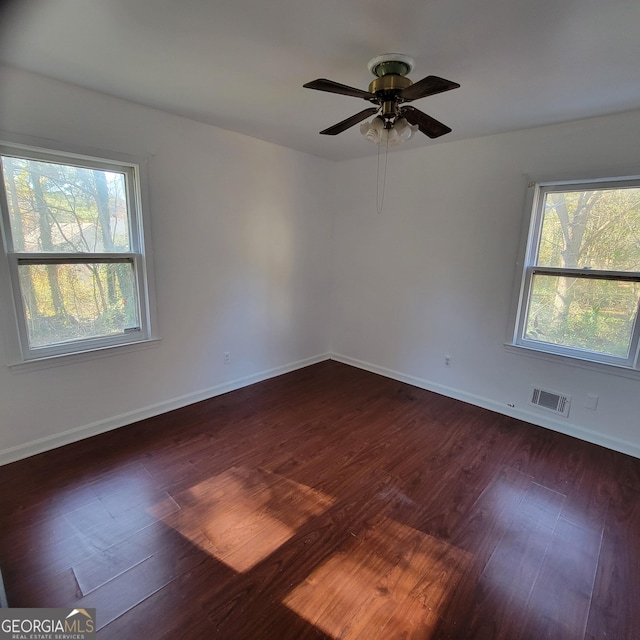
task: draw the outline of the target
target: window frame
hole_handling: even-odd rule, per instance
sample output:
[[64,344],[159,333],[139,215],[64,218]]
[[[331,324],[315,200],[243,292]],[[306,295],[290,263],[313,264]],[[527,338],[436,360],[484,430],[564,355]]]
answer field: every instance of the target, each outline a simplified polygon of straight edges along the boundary
[[584,349],[540,341],[525,337],[526,323],[530,305],[533,279],[536,274],[569,277],[592,280],[640,282],[640,272],[599,270],[579,268],[545,267],[536,264],[541,237],[544,215],[544,203],[546,194],[577,190],[599,190],[629,187],[640,188],[640,176],[636,175],[629,176],[599,177],[580,179],[548,180],[529,181],[526,211],[528,215],[527,235],[523,234],[522,266],[520,277],[511,345],[536,352],[569,358],[599,365],[610,365],[636,371],[640,364],[640,302],[631,332],[628,357],[626,358]]
[[[153,303],[148,221],[143,206],[144,178],[144,161],[119,154],[101,152],[81,153],[65,149],[64,145],[44,146],[13,141],[5,135],[0,140],[0,155],[119,173],[124,175],[128,212],[128,224],[130,247],[128,252],[101,253],[97,252],[49,252],[43,253],[16,251],[14,247],[9,212],[9,205],[0,162],[0,231],[2,238],[5,287],[0,287],[0,292],[12,302],[13,325],[9,331],[14,339],[10,348],[12,364],[24,364],[111,349],[117,347],[150,342],[156,339],[153,333],[155,310]],[[127,331],[121,334],[89,337],[41,346],[31,346],[29,342],[27,320],[19,279],[19,266],[24,265],[63,264],[99,264],[103,263],[131,264],[133,268],[134,284],[137,295],[139,330]]]

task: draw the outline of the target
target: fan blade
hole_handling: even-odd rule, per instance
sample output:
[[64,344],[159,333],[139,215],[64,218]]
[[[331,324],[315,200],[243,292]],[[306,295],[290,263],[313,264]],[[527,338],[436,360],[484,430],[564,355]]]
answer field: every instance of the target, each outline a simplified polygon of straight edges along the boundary
[[320,134],[327,135],[336,135],[342,132],[370,116],[374,115],[378,111],[378,107],[371,107],[360,112],[320,132]]
[[398,96],[404,100],[409,101],[459,88],[460,84],[435,76],[428,76],[399,92]]
[[375,100],[376,96],[370,92],[351,87],[326,79],[319,79],[303,84],[303,87],[322,91],[357,97],[369,100]]
[[420,131],[431,138],[436,138],[451,132],[451,128],[438,121],[421,111],[410,106],[406,106],[401,111],[401,116],[405,118],[408,122],[414,125],[418,125]]

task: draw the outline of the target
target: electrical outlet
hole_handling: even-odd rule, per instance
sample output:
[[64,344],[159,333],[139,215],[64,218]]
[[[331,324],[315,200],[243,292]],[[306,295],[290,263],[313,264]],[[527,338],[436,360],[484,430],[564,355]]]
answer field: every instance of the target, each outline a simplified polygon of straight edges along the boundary
[[444,358],[444,364],[446,367],[450,367],[452,362],[452,357],[449,355],[445,355]]
[[231,362],[231,356],[230,352],[226,351],[228,352],[224,352],[223,357],[224,355],[224,363],[226,364],[230,364]]

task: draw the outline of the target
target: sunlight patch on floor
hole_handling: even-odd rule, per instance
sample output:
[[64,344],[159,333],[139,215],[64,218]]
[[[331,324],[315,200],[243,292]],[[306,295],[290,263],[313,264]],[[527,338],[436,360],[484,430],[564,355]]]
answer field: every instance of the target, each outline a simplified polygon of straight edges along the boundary
[[445,542],[387,518],[376,527],[359,533],[344,550],[333,555],[304,581],[286,596],[283,603],[306,620],[334,638],[349,639],[361,638],[369,640],[397,637],[427,640],[433,631],[453,589],[471,561],[469,554]]
[[316,490],[265,470],[235,467],[172,496],[181,508],[177,513],[161,515],[160,519],[209,553],[236,571],[245,572],[272,553],[293,536],[310,519],[321,514],[333,504],[334,499]]

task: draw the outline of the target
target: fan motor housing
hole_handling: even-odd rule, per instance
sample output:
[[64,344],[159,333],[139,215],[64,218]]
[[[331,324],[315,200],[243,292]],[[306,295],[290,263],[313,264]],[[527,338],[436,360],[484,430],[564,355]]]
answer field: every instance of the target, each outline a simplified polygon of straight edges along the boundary
[[374,79],[369,86],[369,92],[373,93],[377,96],[382,92],[392,92],[396,93],[412,85],[413,84],[411,80],[405,76],[394,74],[390,74]]

